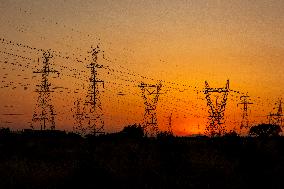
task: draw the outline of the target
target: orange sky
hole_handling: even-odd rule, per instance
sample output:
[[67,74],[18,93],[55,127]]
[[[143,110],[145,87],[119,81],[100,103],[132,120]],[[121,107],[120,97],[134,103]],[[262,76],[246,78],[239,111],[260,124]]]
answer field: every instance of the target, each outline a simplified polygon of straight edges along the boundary
[[[58,115],[56,119],[57,128],[72,130],[73,122],[71,109],[77,96],[84,98],[85,92],[82,87],[83,82],[86,87],[87,82],[69,77],[71,73],[69,69],[85,70],[85,66],[88,62],[81,63],[75,62],[76,58],[83,60],[91,46],[100,42],[101,46],[110,62],[100,59],[101,63],[119,71],[135,73],[158,80],[166,81],[193,86],[182,92],[174,89],[160,96],[158,104],[158,118],[160,129],[166,129],[169,115],[173,113],[173,128],[176,134],[196,133],[203,132],[207,120],[208,110],[203,94],[196,91],[203,91],[205,79],[214,87],[223,87],[229,78],[231,89],[249,93],[254,103],[251,107],[251,122],[254,124],[266,121],[265,115],[272,111],[278,98],[282,97],[282,87],[284,83],[282,63],[284,56],[284,24],[283,1],[235,1],[225,0],[207,1],[203,0],[189,1],[125,1],[93,1],[38,1],[34,0],[18,1],[0,1],[1,16],[0,21],[1,26],[0,37],[35,47],[59,51],[72,58],[68,60],[56,57],[52,60],[55,69],[61,70],[62,74],[59,78],[51,78],[53,86],[63,86],[69,89],[62,92],[55,91],[53,101]],[[1,87],[12,81],[17,88],[0,88],[0,114],[15,112],[25,115],[9,116],[0,115],[0,126],[8,125],[16,129],[28,127],[35,105],[37,95],[34,91],[36,85],[40,80],[40,76],[33,78],[32,72],[41,66],[36,62],[42,55],[26,49],[0,43],[0,51],[18,54],[30,57],[36,61],[31,63],[37,67],[31,66],[22,71],[18,65],[4,64],[3,61],[13,62],[18,61],[20,65],[28,62],[0,53],[1,66],[0,75],[5,82],[0,83]],[[140,90],[137,86],[141,81],[150,82],[138,76],[134,77],[128,75],[133,82],[127,82],[125,74],[114,72],[108,75],[107,70],[102,70],[101,78],[108,83],[104,91],[102,100],[105,113],[105,128],[107,132],[120,131],[124,125],[134,123],[141,123],[143,116],[144,108]],[[228,99],[228,105],[225,113],[226,123],[230,129],[238,125],[241,117],[239,103],[237,94],[231,93]],[[21,87],[22,83],[32,84],[25,90]],[[125,92],[126,96],[118,96],[117,92]],[[74,89],[80,89],[80,93],[74,93]],[[164,91],[170,84],[164,84]]]

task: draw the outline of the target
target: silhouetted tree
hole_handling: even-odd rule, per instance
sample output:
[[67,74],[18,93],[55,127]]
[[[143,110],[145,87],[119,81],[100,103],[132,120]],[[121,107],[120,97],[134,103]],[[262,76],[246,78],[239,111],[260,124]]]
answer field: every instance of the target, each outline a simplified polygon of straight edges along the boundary
[[72,138],[76,139],[74,138],[79,139],[83,137],[79,134],[74,132],[70,132],[66,135],[68,135],[68,137]]
[[1,127],[0,130],[0,135],[5,136],[9,135],[11,132],[9,128],[5,128]]
[[249,133],[250,136],[263,137],[279,136],[279,133],[282,131],[280,126],[276,125],[266,124],[259,124],[259,125],[251,127]]
[[224,137],[239,137],[239,136],[236,131],[231,130],[231,131],[228,132],[224,134]]
[[144,131],[142,127],[139,125],[135,124],[133,125],[125,126],[121,132],[124,136],[131,138],[142,138],[144,135]]
[[174,137],[172,132],[164,131],[162,131],[157,134],[157,139],[166,139],[173,138]]

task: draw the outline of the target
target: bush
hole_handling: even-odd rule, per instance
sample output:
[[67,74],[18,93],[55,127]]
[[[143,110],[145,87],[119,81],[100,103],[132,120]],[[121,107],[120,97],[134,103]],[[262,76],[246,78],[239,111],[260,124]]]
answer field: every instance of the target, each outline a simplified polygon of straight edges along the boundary
[[266,137],[279,136],[280,132],[282,132],[281,127],[279,125],[263,124],[259,124],[261,125],[254,126],[250,128],[249,134],[250,136],[261,137]]
[[143,129],[140,125],[135,124],[133,125],[125,126],[121,132],[122,135],[126,137],[133,138],[143,138],[144,134],[144,130]]

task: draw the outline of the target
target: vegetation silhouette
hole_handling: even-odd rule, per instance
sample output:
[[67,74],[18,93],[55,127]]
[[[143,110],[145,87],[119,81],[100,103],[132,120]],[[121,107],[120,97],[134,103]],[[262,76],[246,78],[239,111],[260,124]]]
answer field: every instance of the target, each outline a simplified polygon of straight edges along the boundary
[[262,137],[274,137],[279,136],[279,135],[282,131],[281,127],[279,125],[265,124],[258,124],[260,125],[253,126],[250,128],[249,133],[250,136],[260,137],[264,138]]
[[0,130],[0,136],[5,136],[10,134],[11,133],[10,128],[1,127]]
[[166,131],[160,131],[157,135],[157,140],[169,140],[174,138],[174,136],[172,132]]
[[133,138],[140,139],[144,137],[144,131],[142,126],[138,124],[134,124],[134,125],[125,126],[121,132],[119,132],[123,135],[122,136],[129,138]]
[[284,137],[268,137],[264,140],[260,137],[239,137],[233,130],[222,137],[180,137],[171,135],[166,132],[160,132],[156,138],[149,138],[145,137],[142,126],[136,124],[125,126],[120,132],[98,136],[92,136],[92,140],[73,133],[61,131],[47,131],[25,130],[18,132],[12,131],[8,128],[0,128],[0,188],[122,188],[136,188],[140,189],[151,188],[269,188],[283,188],[282,178],[284,171],[283,158]]
[[224,134],[224,137],[227,138],[234,138],[239,137],[238,133],[236,131],[232,130]]

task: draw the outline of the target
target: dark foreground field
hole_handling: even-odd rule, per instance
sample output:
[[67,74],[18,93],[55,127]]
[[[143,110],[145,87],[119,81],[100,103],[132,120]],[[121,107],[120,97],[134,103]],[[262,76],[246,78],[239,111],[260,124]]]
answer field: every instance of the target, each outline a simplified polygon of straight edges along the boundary
[[257,139],[253,138],[217,138],[213,139],[199,138],[176,138],[155,140],[151,139],[141,139],[137,140],[126,138],[103,137],[89,140],[70,136],[58,137],[15,137],[0,137],[0,188],[79,188],[270,188],[284,188],[284,138]]

